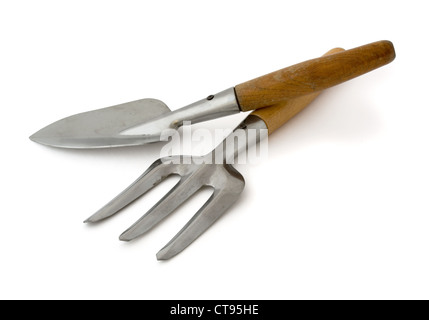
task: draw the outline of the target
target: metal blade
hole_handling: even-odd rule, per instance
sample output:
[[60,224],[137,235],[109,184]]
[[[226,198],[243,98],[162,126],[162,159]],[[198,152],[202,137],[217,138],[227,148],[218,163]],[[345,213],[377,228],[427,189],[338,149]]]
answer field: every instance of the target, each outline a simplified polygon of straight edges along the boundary
[[171,112],[169,108],[162,101],[154,99],[143,99],[82,113],[71,116],[55,122],[38,131],[29,138],[32,140],[42,144],[56,147],[71,148],[98,148],[139,145],[159,141],[159,135],[155,134],[131,135],[119,135],[122,131],[149,121],[160,116]]

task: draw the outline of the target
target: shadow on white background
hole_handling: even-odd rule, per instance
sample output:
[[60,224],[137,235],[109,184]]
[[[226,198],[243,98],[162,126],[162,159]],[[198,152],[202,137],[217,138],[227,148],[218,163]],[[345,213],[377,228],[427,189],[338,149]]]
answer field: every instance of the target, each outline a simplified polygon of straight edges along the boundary
[[[0,298],[70,299],[373,299],[427,298],[429,259],[425,253],[429,244],[428,170],[429,154],[427,146],[429,110],[425,95],[428,44],[424,41],[428,24],[423,0],[410,6],[388,1],[349,3],[338,1],[293,3],[268,1],[220,1],[214,6],[199,1],[119,2],[98,1],[65,3],[54,1],[1,2],[0,7],[0,29],[2,33],[2,49],[0,55],[0,103],[2,107],[2,210],[0,216],[0,241],[2,256],[0,271]],[[156,262],[155,253],[175,235],[210,195],[207,189],[187,203],[149,234],[131,243],[119,242],[118,235],[153,205],[168,190],[168,183],[154,190],[116,216],[93,228],[81,223],[136,179],[158,156],[160,144],[141,147],[105,150],[60,150],[41,146],[29,141],[28,136],[51,122],[72,114],[147,97],[162,99],[172,110],[255,77],[322,54],[333,47],[351,48],[382,39],[392,40],[397,52],[397,59],[386,67],[326,91],[308,108],[272,135],[269,141],[269,159],[261,164],[235,166],[246,179],[246,187],[239,200],[218,222],[181,254],[166,263]],[[233,128],[245,115],[240,115],[196,126]]]

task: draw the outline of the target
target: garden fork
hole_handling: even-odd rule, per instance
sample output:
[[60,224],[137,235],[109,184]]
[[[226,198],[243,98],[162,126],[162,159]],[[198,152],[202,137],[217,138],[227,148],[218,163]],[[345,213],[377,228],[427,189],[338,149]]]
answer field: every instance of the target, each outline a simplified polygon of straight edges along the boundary
[[[177,175],[181,177],[178,183],[152,208],[120,236],[120,240],[129,241],[141,236],[151,229],[204,186],[213,187],[213,194],[191,219],[168,244],[156,254],[158,260],[166,260],[178,254],[188,246],[206,230],[226,211],[235,203],[244,188],[245,182],[244,178],[231,164],[240,152],[259,142],[264,135],[264,130],[270,134],[290,119],[315,99],[320,92],[316,92],[254,111],[220,144],[210,153],[202,157],[186,156],[169,156],[157,160],[132,184],[84,222],[97,222],[113,215],[132,202],[147,192],[171,175]],[[238,139],[238,143],[234,143],[234,137],[241,129],[247,138],[251,135],[247,134],[254,129],[257,133],[255,139]],[[326,55],[343,51],[343,49],[337,48],[329,51]],[[234,152],[227,152],[232,144]],[[219,160],[219,155],[223,155],[219,164]]]

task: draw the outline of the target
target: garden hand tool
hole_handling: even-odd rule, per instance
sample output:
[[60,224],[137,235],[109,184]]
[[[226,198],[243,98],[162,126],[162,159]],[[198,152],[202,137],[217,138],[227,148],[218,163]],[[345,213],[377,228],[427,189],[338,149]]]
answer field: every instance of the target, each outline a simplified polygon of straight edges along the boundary
[[[213,188],[213,194],[201,208],[168,244],[157,253],[157,260],[166,260],[178,254],[188,246],[218,219],[227,209],[233,205],[243,190],[245,183],[243,176],[230,164],[232,159],[240,152],[259,142],[262,129],[267,129],[270,134],[308,105],[320,93],[316,92],[254,111],[219,145],[210,153],[202,157],[178,156],[171,156],[159,159],[152,164],[139,178],[115,198],[84,222],[97,222],[113,215],[160,183],[170,175],[177,175],[181,177],[179,181],[163,198],[142,217],[120,236],[120,240],[128,241],[137,238],[151,229],[176,209],[180,205],[204,186],[209,186]],[[237,144],[233,143],[235,134],[239,130],[243,130],[246,134],[251,130],[256,130],[257,134],[254,140],[245,139],[244,141],[239,139]],[[334,54],[343,50],[338,48],[332,50],[325,55]],[[227,153],[228,141],[233,147],[233,152]],[[222,162],[216,162],[220,154],[223,155]]]
[[68,117],[53,123],[33,134],[30,139],[39,143],[56,147],[75,148],[97,148],[139,145],[160,141],[163,130],[168,129],[176,129],[182,125],[185,120],[195,123],[233,114],[243,111],[249,111],[274,105],[294,98],[323,90],[351,79],[382,66],[392,61],[396,55],[391,41],[379,41],[332,55],[309,60],[243,83],[174,111],[170,110],[162,101],[154,99],[143,99],[105,108],[82,113]]

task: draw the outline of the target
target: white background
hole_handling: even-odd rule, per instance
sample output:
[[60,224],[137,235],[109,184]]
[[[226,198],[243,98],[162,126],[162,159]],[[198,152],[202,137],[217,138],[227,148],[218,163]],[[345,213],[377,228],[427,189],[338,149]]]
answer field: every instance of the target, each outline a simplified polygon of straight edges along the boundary
[[[1,136],[2,140],[0,238],[0,298],[53,299],[370,299],[429,298],[429,203],[428,99],[426,95],[428,83],[427,3],[423,1],[329,1],[102,1],[0,1],[0,102],[2,113]],[[155,253],[174,236],[211,193],[206,189],[146,236],[130,243],[118,242],[119,234],[151,207],[175,181],[164,184],[113,218],[93,227],[81,222],[112,198],[136,178],[157,158],[161,145],[107,150],[67,150],[45,147],[29,141],[28,136],[47,124],[69,115],[146,97],[161,98],[173,110],[199,99],[255,77],[322,54],[333,47],[351,48],[382,39],[392,40],[398,56],[390,65],[326,91],[307,109],[269,138],[269,158],[262,163],[236,166],[246,179],[246,187],[238,202],[208,231],[180,255],[167,262],[157,262]],[[242,114],[199,126],[232,128],[243,118]]]

